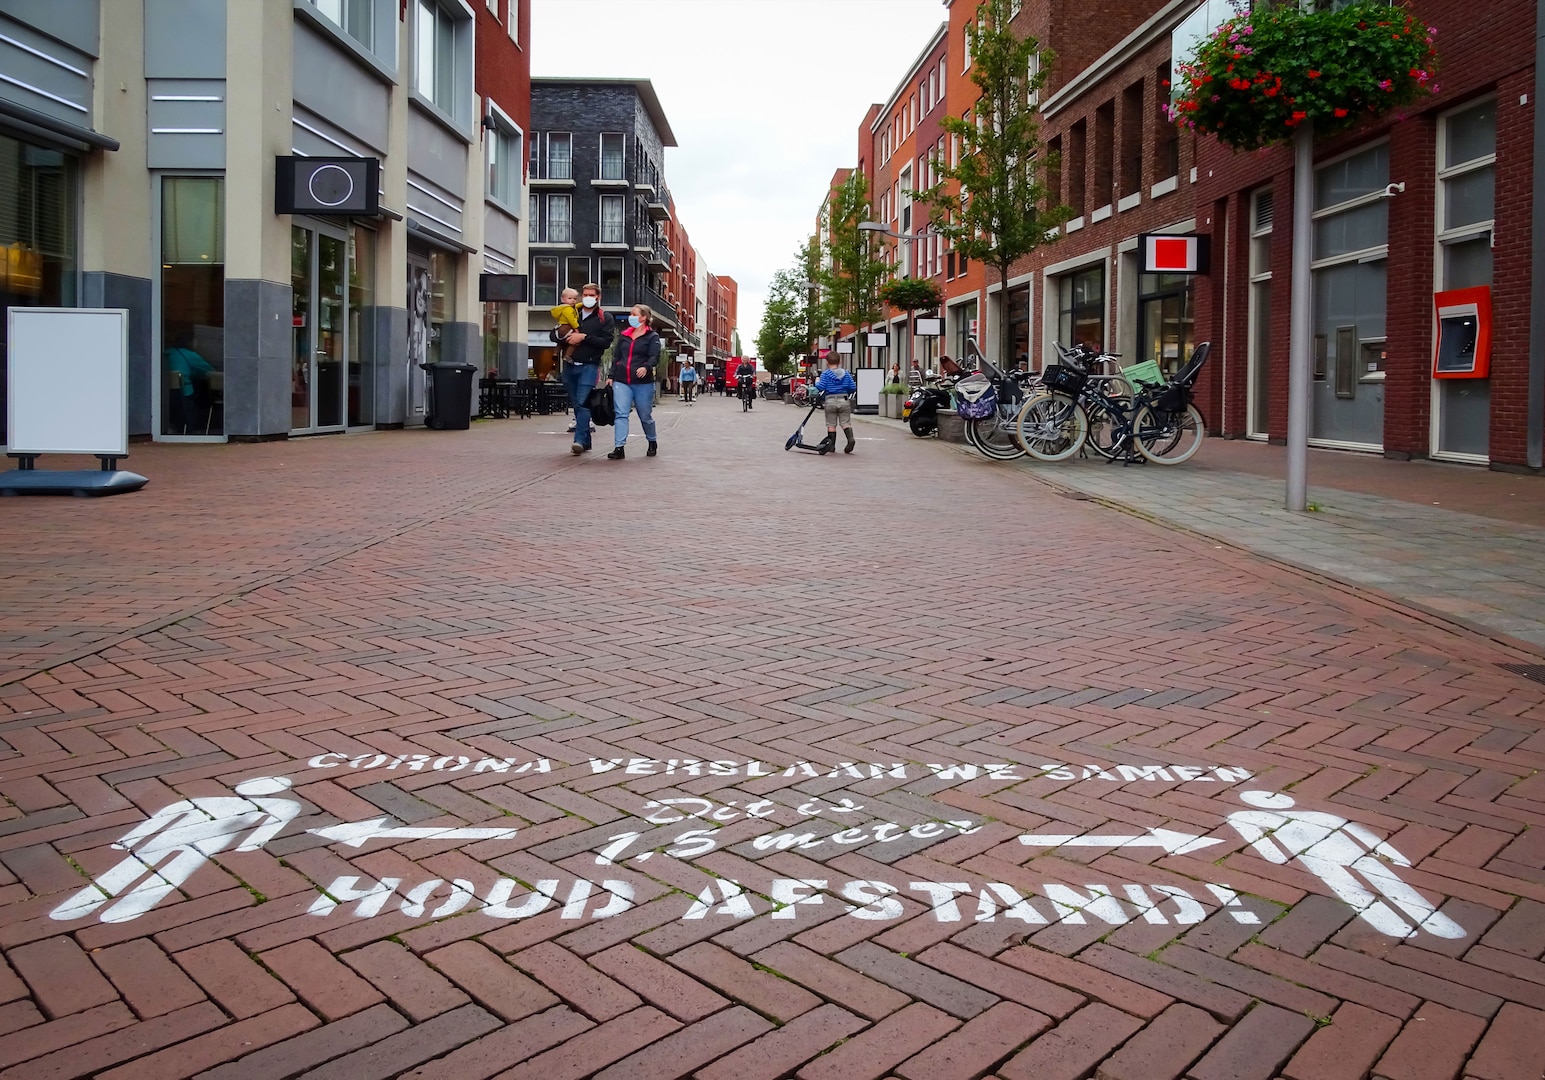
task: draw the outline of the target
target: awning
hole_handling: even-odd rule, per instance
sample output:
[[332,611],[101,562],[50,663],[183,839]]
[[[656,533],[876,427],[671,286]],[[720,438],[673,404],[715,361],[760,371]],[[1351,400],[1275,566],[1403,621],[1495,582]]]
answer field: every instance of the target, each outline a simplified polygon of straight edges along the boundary
[[62,120],[20,104],[0,98],[0,114],[10,119],[15,126],[28,129],[28,133],[57,141],[61,139],[82,148],[97,148],[109,151],[116,151],[121,148],[118,141],[91,129]]
[[414,234],[431,244],[449,250],[464,253],[475,253],[477,249],[436,229],[426,226],[417,219],[410,216],[407,220],[406,225],[409,232]]

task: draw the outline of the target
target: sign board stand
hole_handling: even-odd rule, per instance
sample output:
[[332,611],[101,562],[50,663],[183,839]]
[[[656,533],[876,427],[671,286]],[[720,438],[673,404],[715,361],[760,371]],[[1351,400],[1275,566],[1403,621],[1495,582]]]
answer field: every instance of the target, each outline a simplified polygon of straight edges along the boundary
[[[118,461],[127,457],[127,309],[15,308],[9,310],[8,456],[18,459],[18,468],[0,474],[0,495],[42,494],[88,496],[116,494],[140,490],[149,480],[139,474],[118,470]],[[101,470],[37,470],[36,459],[46,454],[86,454],[100,458]]]

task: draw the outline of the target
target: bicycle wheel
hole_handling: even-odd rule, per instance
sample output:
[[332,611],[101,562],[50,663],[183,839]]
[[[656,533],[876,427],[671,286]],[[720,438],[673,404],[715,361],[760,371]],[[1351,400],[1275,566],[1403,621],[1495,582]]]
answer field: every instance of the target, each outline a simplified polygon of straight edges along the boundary
[[965,421],[964,428],[968,443],[985,456],[995,460],[1014,460],[1025,456],[1025,450],[1014,437],[1014,424],[1004,417],[1001,410],[992,416],[977,420]]
[[1187,461],[1197,452],[1206,436],[1205,422],[1195,406],[1191,404],[1181,413],[1162,413],[1150,406],[1145,406],[1138,412],[1134,422],[1134,436],[1140,454],[1152,463],[1166,465],[1178,464]]
[[[1088,446],[1105,459],[1112,459],[1124,450],[1124,444],[1130,433],[1124,434],[1124,414],[1098,400],[1092,400],[1084,406],[1088,422]],[[1112,400],[1117,409],[1130,411],[1132,404],[1129,398],[1113,398]]]
[[1014,436],[1022,449],[1037,460],[1051,462],[1066,460],[1078,452],[1088,436],[1089,420],[1082,406],[1065,395],[1048,393],[1029,398],[1019,411],[1014,428]]

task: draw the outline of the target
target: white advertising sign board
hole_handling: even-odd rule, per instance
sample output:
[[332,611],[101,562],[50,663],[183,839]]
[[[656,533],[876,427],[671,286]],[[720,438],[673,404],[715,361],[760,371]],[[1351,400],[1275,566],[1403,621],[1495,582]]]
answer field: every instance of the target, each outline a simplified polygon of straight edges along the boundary
[[13,454],[82,454],[126,456],[128,449],[127,416],[127,309],[37,308],[14,307],[9,310],[8,331],[8,425],[9,451]]
[[878,408],[881,390],[884,384],[885,374],[882,368],[861,368],[854,371],[857,389],[856,397],[854,403],[856,407],[869,407]]

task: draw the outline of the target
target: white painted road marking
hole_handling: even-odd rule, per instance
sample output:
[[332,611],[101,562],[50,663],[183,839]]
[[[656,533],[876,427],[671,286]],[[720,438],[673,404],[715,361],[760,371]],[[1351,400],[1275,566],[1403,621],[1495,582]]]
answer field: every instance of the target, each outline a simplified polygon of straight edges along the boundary
[[1204,837],[1168,829],[1156,828],[1143,835],[1112,836],[1043,834],[1019,836],[1020,843],[1029,846],[1060,847],[1115,847],[1120,848],[1161,847],[1171,854],[1187,853],[1222,843],[1221,839]]
[[374,839],[406,840],[410,839],[471,840],[507,839],[517,835],[518,829],[476,828],[439,828],[383,827],[389,818],[385,816],[361,822],[344,823],[307,831],[338,843],[357,848]]

